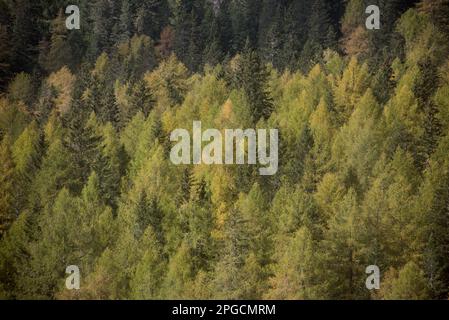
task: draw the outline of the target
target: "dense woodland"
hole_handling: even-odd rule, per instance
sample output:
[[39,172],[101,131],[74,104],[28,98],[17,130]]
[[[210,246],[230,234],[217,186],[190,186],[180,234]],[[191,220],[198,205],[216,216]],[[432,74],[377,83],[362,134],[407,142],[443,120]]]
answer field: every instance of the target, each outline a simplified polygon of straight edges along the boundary
[[[345,1],[323,0],[72,0],[81,10],[81,30],[66,30],[65,0],[0,0],[0,297],[6,299],[380,299],[448,299],[449,286],[449,0],[351,0]],[[257,165],[177,166],[169,162],[170,132],[177,128],[190,129],[195,120],[201,120],[204,128],[278,128],[280,137],[279,170],[275,176],[259,176]],[[381,30],[365,29],[366,5],[377,4],[381,10]],[[365,267],[377,264],[381,271],[381,290],[367,291]],[[69,291],[65,286],[67,265],[79,265],[82,289]]]

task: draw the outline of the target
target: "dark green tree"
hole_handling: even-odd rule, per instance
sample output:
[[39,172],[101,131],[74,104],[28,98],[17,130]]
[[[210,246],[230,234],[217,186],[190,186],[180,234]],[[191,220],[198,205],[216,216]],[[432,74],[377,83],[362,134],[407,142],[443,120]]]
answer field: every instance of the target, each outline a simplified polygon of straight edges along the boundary
[[247,43],[244,52],[238,62],[238,68],[236,75],[235,84],[236,88],[242,88],[250,106],[251,115],[254,123],[257,123],[259,119],[263,118],[268,119],[273,109],[273,102],[268,89],[268,80],[269,74],[267,69],[261,60],[257,51],[250,48],[248,41]]

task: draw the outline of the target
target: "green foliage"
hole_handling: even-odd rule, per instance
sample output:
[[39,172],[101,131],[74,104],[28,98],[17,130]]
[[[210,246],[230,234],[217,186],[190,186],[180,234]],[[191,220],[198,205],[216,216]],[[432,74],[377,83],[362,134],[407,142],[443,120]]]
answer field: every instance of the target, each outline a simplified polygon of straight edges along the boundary
[[267,85],[268,77],[268,72],[259,57],[257,52],[251,49],[248,42],[247,42],[244,53],[237,62],[238,66],[237,67],[234,86],[243,90],[250,106],[250,113],[253,118],[253,122],[256,124],[261,117],[267,119],[270,115],[273,109],[272,100],[268,91]]
[[66,18],[63,14],[61,10],[56,18],[52,21],[50,42],[41,42],[41,50],[39,58],[39,62],[46,71],[50,73],[58,70],[64,66],[72,67],[74,60],[71,44],[68,38],[68,31],[65,25]]
[[[446,1],[420,1],[416,9],[406,0],[378,0],[382,14],[381,31],[364,29],[365,1],[294,0],[185,1],[143,0],[123,1],[75,1],[81,8],[81,30],[66,31],[60,2],[18,1],[0,1],[0,105],[0,297],[10,299],[436,299],[447,299],[449,292],[449,217],[449,72]],[[173,165],[169,159],[171,131],[180,128],[191,130],[192,121],[201,121],[204,128],[229,129],[234,128],[279,129],[279,172],[270,178],[257,175],[257,166]],[[379,265],[381,272],[381,289],[372,293],[365,288],[366,266]],[[81,268],[81,289],[65,290],[66,267],[73,264]]]
[[12,222],[16,216],[16,212],[14,210],[15,200],[14,193],[15,189],[14,182],[14,168],[15,170],[11,149],[11,144],[9,136],[7,134],[2,140],[0,147],[0,161],[2,164],[0,174],[1,183],[0,192],[0,206],[1,210],[0,217],[0,238],[1,238]]
[[8,87],[8,91],[10,99],[14,102],[21,102],[25,104],[29,109],[34,97],[34,89],[32,79],[30,75],[22,72],[17,75],[11,82]]
[[389,276],[392,278],[387,277],[387,281],[386,285],[387,289],[385,289],[383,296],[384,299],[395,300],[424,300],[428,298],[428,290],[423,271],[414,263],[410,262],[403,267],[399,272],[396,277],[391,277],[391,273]]

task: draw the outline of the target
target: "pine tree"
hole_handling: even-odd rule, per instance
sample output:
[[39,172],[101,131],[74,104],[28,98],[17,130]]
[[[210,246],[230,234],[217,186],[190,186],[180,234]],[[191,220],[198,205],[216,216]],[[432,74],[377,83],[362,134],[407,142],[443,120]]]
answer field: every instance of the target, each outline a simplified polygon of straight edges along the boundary
[[259,45],[261,54],[266,62],[273,64],[274,67],[279,68],[282,62],[279,59],[281,58],[280,54],[283,43],[282,42],[282,32],[281,11],[280,5],[276,5],[278,6],[265,8],[269,11],[271,24],[264,29],[262,29],[262,26],[259,26],[260,37],[259,38]]
[[389,300],[423,300],[428,299],[428,290],[424,276],[424,274],[417,264],[413,262],[409,262],[400,270],[396,278],[388,278],[384,286],[388,289],[383,289],[383,298]]
[[67,129],[67,134],[64,139],[64,146],[67,150],[71,159],[71,173],[67,180],[67,184],[71,191],[78,193],[80,192],[82,187],[86,182],[88,177],[93,169],[99,154],[98,151],[101,139],[92,127],[87,125],[88,116],[87,111],[82,102],[77,101],[71,109],[69,113],[64,117],[65,121],[64,122]]
[[441,125],[438,119],[438,110],[432,98],[437,88],[434,84],[439,82],[439,77],[437,68],[429,58],[419,64],[420,75],[414,85],[414,93],[418,101],[418,104],[425,117],[424,122],[425,127],[424,140],[424,146],[425,158],[428,159],[437,146],[437,142],[441,134]]
[[152,93],[143,80],[138,80],[133,86],[131,90],[130,97],[130,113],[128,114],[128,118],[133,117],[138,111],[142,112],[145,117],[148,117],[153,107],[154,107],[155,101]]
[[15,72],[20,71],[30,71],[32,68],[35,61],[36,44],[40,37],[39,33],[40,29],[37,20],[40,15],[37,13],[40,11],[39,2],[32,2],[25,0],[17,0],[11,8],[12,23],[11,32],[11,67]]
[[112,29],[111,22],[109,18],[111,15],[111,11],[110,2],[106,0],[96,0],[92,5],[92,13],[91,18],[93,26],[92,34],[90,42],[89,52],[89,56],[92,62],[103,52],[109,49],[109,45],[110,33]]
[[174,51],[182,62],[191,70],[196,71],[201,61],[201,53],[203,49],[202,31],[201,26],[201,21],[203,18],[203,7],[201,3],[203,1],[188,0],[190,1],[184,1],[176,5],[174,12],[175,32]]
[[449,37],[449,1],[445,0],[422,0],[417,4],[419,11],[429,15],[436,25],[445,33],[446,37]]
[[11,56],[12,52],[8,33],[8,29],[6,25],[0,24],[0,89],[4,89],[10,77],[10,72],[11,64],[10,66]]
[[136,238],[140,238],[146,230],[150,228],[153,235],[157,241],[162,245],[164,241],[163,236],[162,223],[163,213],[159,207],[157,199],[153,197],[151,199],[147,199],[147,196],[143,190],[142,190],[138,199],[138,201],[135,205],[136,225]]
[[167,25],[168,21],[168,0],[149,0],[138,4],[139,6],[137,9],[136,17],[134,22],[135,28],[138,34],[143,34],[147,35],[153,39],[157,39],[163,27]]
[[25,104],[26,111],[32,112],[32,104],[35,97],[35,90],[34,86],[33,79],[29,74],[22,72],[15,76],[13,80],[9,83],[8,88],[9,99],[13,102]]
[[14,166],[11,148],[11,142],[9,136],[7,135],[3,137],[0,147],[0,161],[1,165],[0,178],[1,179],[0,190],[0,237],[1,239],[6,231],[17,216],[17,214],[14,209],[15,205],[15,200],[14,196],[15,192],[14,179],[15,178],[14,171]]
[[166,299],[177,299],[188,298],[190,284],[193,279],[193,273],[191,261],[191,254],[190,249],[186,241],[183,241],[176,252],[171,258],[168,264],[166,276],[162,285],[163,294],[162,296]]
[[18,213],[27,206],[30,194],[29,186],[32,182],[41,165],[41,160],[44,149],[43,141],[43,137],[40,132],[36,122],[32,122],[23,132],[14,143],[12,150],[15,167],[16,178],[15,176],[16,186],[15,196],[16,200],[16,211]]
[[268,71],[261,61],[261,60],[257,52],[249,47],[249,42],[247,42],[244,53],[238,63],[238,69],[236,73],[236,81],[235,86],[238,88],[242,88],[248,101],[253,122],[256,123],[262,118],[268,119],[273,109],[273,101],[268,90]]
[[417,201],[419,213],[424,213],[425,221],[422,223],[427,226],[424,230],[424,238],[422,241],[426,244],[424,269],[429,282],[432,295],[438,298],[446,298],[448,293],[449,273],[449,265],[446,253],[449,242],[449,238],[447,232],[449,226],[448,211],[448,190],[449,176],[447,172],[448,164],[445,154],[448,146],[448,136],[442,138],[437,149],[429,162],[429,167],[426,172],[425,179],[418,203]]
[[240,272],[245,263],[245,258],[248,247],[248,239],[246,238],[245,231],[246,222],[238,210],[233,210],[229,215],[225,224],[225,247],[221,250],[219,259],[214,269],[214,277],[212,283],[212,288],[214,292],[214,296],[218,299],[244,299],[244,289],[242,286],[244,279],[244,275]]
[[308,41],[309,41],[318,45],[323,49],[330,48],[334,48],[336,44],[337,36],[337,32],[335,29],[335,22],[332,10],[333,6],[330,4],[334,1],[320,0],[314,0],[311,6],[311,13],[308,22],[309,28]]
[[136,267],[136,271],[130,281],[131,298],[136,299],[155,299],[160,298],[160,291],[162,282],[165,272],[165,268],[166,266],[160,243],[158,242],[157,237],[154,233],[151,226],[149,226],[142,237],[141,245],[144,249],[143,255]]
[[129,1],[123,1],[122,4],[121,8],[121,12],[119,22],[119,41],[122,42],[128,41],[131,37],[133,29],[132,30],[132,25],[131,10]]
[[[101,136],[101,140],[98,146],[97,155],[94,163],[93,168],[100,178],[100,183],[99,187],[101,196],[105,203],[115,210],[117,207],[117,199],[119,196],[121,179],[124,175],[127,162],[127,157],[126,152],[121,145],[119,141],[116,133],[110,122],[104,126]],[[92,129],[95,129],[91,123]]]
[[216,11],[211,3],[206,5],[205,12],[205,16],[202,22],[202,30],[207,30],[205,33],[206,40],[205,43],[205,47],[203,53],[203,63],[208,64],[213,66],[221,62],[224,52],[227,48],[222,46],[221,37],[223,36],[220,34],[221,28],[219,19],[216,14]]
[[306,228],[300,228],[288,241],[284,250],[278,253],[279,258],[274,268],[274,274],[270,281],[270,289],[266,295],[267,298],[274,299],[311,299],[319,297],[319,285],[316,279],[316,274],[317,262],[315,250],[316,250],[310,231]]
[[354,191],[350,190],[340,203],[337,204],[338,208],[334,217],[328,222],[329,226],[320,250],[321,255],[318,259],[322,259],[324,269],[319,272],[325,287],[324,295],[329,298],[340,299],[353,299],[361,296],[365,293],[363,267],[360,260],[360,249],[359,236],[357,230],[359,223],[359,219],[357,205]]
[[63,14],[61,10],[56,18],[52,21],[51,30],[51,36],[49,46],[49,48],[45,48],[45,44],[43,49],[40,53],[39,61],[43,68],[49,73],[57,71],[64,66],[73,67],[73,61],[72,50],[71,45],[67,38],[68,31],[65,25],[65,20],[66,18]]
[[261,1],[253,0],[243,0],[241,1],[232,1],[229,6],[229,8],[232,24],[233,33],[232,50],[234,52],[241,52],[245,47],[248,41],[251,47],[256,47],[257,43],[258,29],[260,11]]
[[14,299],[23,298],[22,293],[21,280],[24,274],[29,271],[28,267],[30,258],[30,244],[32,233],[32,220],[28,212],[23,212],[11,226],[11,227],[0,241],[0,297],[7,299]]

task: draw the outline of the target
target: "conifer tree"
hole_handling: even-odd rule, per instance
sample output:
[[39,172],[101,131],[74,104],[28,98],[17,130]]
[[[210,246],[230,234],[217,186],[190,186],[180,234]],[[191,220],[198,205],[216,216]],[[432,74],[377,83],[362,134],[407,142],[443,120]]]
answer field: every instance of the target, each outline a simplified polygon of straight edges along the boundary
[[39,18],[40,4],[39,2],[32,2],[25,0],[18,0],[11,7],[10,5],[12,22],[11,29],[11,67],[15,72],[20,71],[31,71],[32,67],[35,62],[35,58],[36,45],[40,38],[39,33],[40,29],[37,20]]
[[383,289],[383,298],[389,300],[424,300],[428,298],[428,289],[424,278],[424,274],[417,264],[413,262],[409,262],[399,271],[396,278],[391,278],[387,277],[387,283],[385,285],[387,289]]
[[66,18],[63,14],[61,10],[56,18],[52,21],[51,30],[51,36],[50,41],[47,48],[42,48],[44,49],[40,54],[39,60],[41,65],[46,71],[50,73],[58,70],[64,66],[73,67],[73,61],[72,50],[71,45],[68,39],[68,32],[64,22]]
[[274,275],[270,280],[270,289],[266,295],[267,298],[276,299],[312,299],[319,296],[319,285],[316,279],[316,270],[317,264],[315,243],[313,241],[312,236],[307,228],[300,228],[287,242],[284,250],[278,253],[279,259],[274,268]]
[[2,238],[4,234],[14,220],[18,216],[14,209],[15,205],[15,200],[14,196],[15,192],[14,179],[14,167],[13,158],[11,150],[11,142],[8,134],[2,138],[0,149],[0,161],[2,164],[0,174],[1,183],[0,186],[0,200],[1,204],[0,207],[1,212],[0,217],[1,217],[0,228],[0,238]]
[[9,80],[10,76],[10,72],[11,48],[9,41],[10,41],[8,34],[8,29],[6,25],[0,24],[0,88],[3,90]]
[[92,5],[92,12],[91,16],[92,24],[92,35],[90,40],[89,55],[92,62],[103,52],[109,49],[110,42],[110,33],[112,29],[111,20],[108,18],[112,15],[109,1],[105,0],[96,0]]
[[130,103],[130,113],[127,117],[133,117],[137,112],[141,111],[146,118],[154,106],[155,102],[154,98],[152,93],[143,80],[138,80],[134,85],[131,90]]
[[327,298],[352,299],[362,296],[364,291],[364,280],[363,267],[360,260],[360,250],[359,235],[357,231],[360,219],[359,215],[354,191],[350,190],[344,197],[341,202],[337,204],[338,208],[335,215],[328,221],[329,226],[320,250],[321,255],[318,259],[323,259],[324,263],[323,266],[333,266],[320,271],[320,275],[325,285],[324,294]]
[[164,257],[162,253],[161,246],[152,230],[152,226],[149,226],[142,237],[141,246],[145,248],[141,260],[137,265],[135,273],[130,281],[131,298],[136,299],[156,299],[161,297],[160,292],[162,281],[164,277],[166,264]]
[[16,202],[16,210],[18,214],[27,204],[29,199],[30,193],[29,185],[33,182],[33,180],[41,165],[41,160],[44,149],[43,143],[43,139],[36,122],[32,122],[24,131],[15,142],[12,149],[13,157],[15,165],[15,170],[16,178],[15,176],[16,186],[15,194]]
[[72,192],[79,193],[82,187],[86,182],[90,174],[99,155],[98,150],[100,144],[101,138],[91,126],[87,125],[88,115],[83,102],[77,102],[74,105],[66,116],[65,125],[67,129],[67,133],[64,139],[64,147],[66,148],[71,159],[71,172],[67,180],[67,185]]
[[244,53],[238,63],[238,69],[236,75],[235,86],[243,89],[249,104],[252,118],[254,123],[256,123],[262,118],[268,119],[273,109],[273,102],[267,87],[268,77],[268,71],[262,62],[257,52],[249,47],[249,42],[247,41]]
[[122,1],[121,11],[120,15],[119,24],[119,41],[121,42],[128,41],[131,37],[133,29],[132,28],[132,19],[131,15],[132,15],[129,1]]

